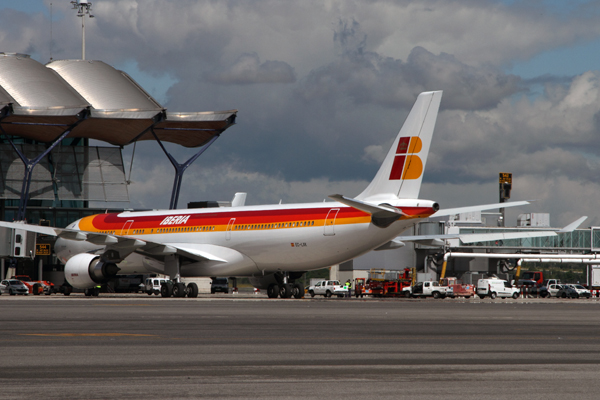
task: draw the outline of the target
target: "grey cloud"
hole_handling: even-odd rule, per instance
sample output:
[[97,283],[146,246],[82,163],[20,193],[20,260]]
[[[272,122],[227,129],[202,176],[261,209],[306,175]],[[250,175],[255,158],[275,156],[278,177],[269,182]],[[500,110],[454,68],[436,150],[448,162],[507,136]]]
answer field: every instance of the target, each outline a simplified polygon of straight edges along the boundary
[[341,50],[339,58],[334,62],[314,70],[304,80],[298,90],[299,95],[306,101],[330,101],[335,98],[349,97],[357,104],[371,103],[395,108],[400,107],[409,108],[417,95],[421,92],[431,90],[444,90],[443,108],[473,110],[494,107],[504,98],[520,91],[520,77],[508,75],[492,67],[475,67],[464,64],[451,55],[444,53],[436,55],[419,46],[415,47],[408,56],[406,62],[365,51],[367,36],[361,31],[359,22],[354,21],[346,23],[341,20],[333,39]]
[[219,71],[207,74],[207,80],[214,83],[226,85],[243,84],[272,83],[292,83],[296,80],[293,68],[285,62],[279,61],[266,61],[261,64],[259,57],[256,53],[247,53],[242,55],[229,67]]
[[583,183],[595,184],[600,174],[600,158],[597,153],[600,143],[600,128],[598,115],[600,115],[600,73],[588,72],[573,79],[567,87],[550,83],[546,95],[530,100],[524,97],[518,101],[506,99],[494,109],[474,112],[448,111],[441,114],[438,120],[437,135],[431,147],[433,153],[427,166],[429,177],[432,181],[457,183],[483,182],[496,176],[498,172],[511,172],[516,176],[536,177],[541,180],[557,179],[577,181]]
[[[600,27],[595,16],[541,15],[544,6],[538,1],[527,10],[491,1],[320,1],[165,1],[105,0],[93,3],[95,18],[86,22],[88,59],[99,59],[113,65],[134,61],[142,71],[157,76],[169,73],[178,81],[169,88],[169,111],[196,111],[239,108],[238,121],[186,172],[181,200],[230,199],[235,190],[248,190],[256,203],[314,199],[319,192],[357,194],[376,172],[380,160],[420,91],[441,89],[445,91],[424,182],[439,191],[433,198],[449,206],[444,200],[452,190],[457,193],[453,206],[497,201],[497,172],[513,172],[516,179],[523,177],[522,198],[543,198],[553,213],[570,207],[568,192],[582,187],[587,200],[596,197],[599,189],[594,180],[599,172],[595,152],[600,147],[598,75],[592,73],[573,78],[544,77],[526,82],[499,69],[518,59],[526,59],[546,50],[597,38]],[[132,188],[132,200],[146,207],[164,207],[168,201],[173,169],[154,142],[137,148],[133,177],[140,190]],[[48,61],[48,15],[16,13],[4,8],[0,14],[0,42],[3,51],[31,52],[41,62]],[[54,3],[54,59],[79,57],[81,23],[66,3]],[[545,87],[535,100],[513,96],[535,85]],[[260,86],[249,84],[275,78],[292,84]],[[565,192],[555,199],[545,185]],[[190,157],[180,149],[173,149],[182,161]]]

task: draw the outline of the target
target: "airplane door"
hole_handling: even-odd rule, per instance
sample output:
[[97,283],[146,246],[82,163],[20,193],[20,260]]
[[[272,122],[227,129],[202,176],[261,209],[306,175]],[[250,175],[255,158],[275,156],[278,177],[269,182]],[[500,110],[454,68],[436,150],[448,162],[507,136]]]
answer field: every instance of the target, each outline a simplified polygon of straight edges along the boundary
[[230,240],[231,238],[231,234],[232,228],[236,219],[235,218],[231,218],[228,224],[226,231],[226,240]]
[[132,220],[128,220],[123,226],[122,230],[121,231],[121,235],[127,235],[129,234],[129,230],[134,221]]
[[333,209],[329,210],[329,211],[326,218],[324,226],[324,236],[331,236],[335,235],[335,231],[334,228],[335,224],[335,220],[340,209],[338,207],[337,209]]

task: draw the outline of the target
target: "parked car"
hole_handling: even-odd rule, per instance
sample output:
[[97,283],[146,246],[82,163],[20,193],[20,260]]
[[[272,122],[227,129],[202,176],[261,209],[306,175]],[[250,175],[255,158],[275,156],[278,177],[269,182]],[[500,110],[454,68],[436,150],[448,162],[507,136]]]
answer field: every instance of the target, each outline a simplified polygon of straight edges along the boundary
[[557,294],[562,287],[564,285],[560,284],[549,284],[548,287],[548,292],[550,297],[557,297]]
[[561,289],[558,291],[556,297],[561,298],[577,298],[580,296],[579,295],[575,289],[570,286],[565,284],[566,285],[562,285]]
[[16,279],[11,279],[9,280],[2,280],[0,283],[0,294],[5,293],[12,295],[20,294],[23,295],[28,295],[29,291],[28,287],[21,281]]
[[211,294],[213,294],[217,292],[229,293],[229,287],[228,278],[221,278],[213,277],[215,278],[210,278],[212,279],[211,286]]
[[546,286],[540,286],[536,281],[532,280],[525,279],[521,279],[517,281],[517,286],[521,287],[526,289],[527,294],[532,295],[538,297],[545,298],[550,296],[550,292]]
[[577,298],[582,297],[586,298],[590,298],[591,296],[591,292],[583,286],[579,284],[568,284],[566,285],[574,289],[577,293]]

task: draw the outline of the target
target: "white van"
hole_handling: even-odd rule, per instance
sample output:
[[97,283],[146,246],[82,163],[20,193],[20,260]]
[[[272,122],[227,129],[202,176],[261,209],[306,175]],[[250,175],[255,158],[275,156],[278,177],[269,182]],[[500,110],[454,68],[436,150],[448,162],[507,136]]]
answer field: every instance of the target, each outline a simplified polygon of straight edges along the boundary
[[149,295],[155,294],[156,295],[160,294],[161,290],[161,284],[164,282],[168,282],[168,279],[155,277],[150,277],[146,279],[145,284],[145,292]]
[[500,279],[496,278],[490,278],[486,279],[479,279],[477,285],[477,295],[482,299],[487,296],[494,299],[498,296],[504,298],[511,297],[515,299],[519,297],[519,288],[515,287],[511,285],[505,280]]

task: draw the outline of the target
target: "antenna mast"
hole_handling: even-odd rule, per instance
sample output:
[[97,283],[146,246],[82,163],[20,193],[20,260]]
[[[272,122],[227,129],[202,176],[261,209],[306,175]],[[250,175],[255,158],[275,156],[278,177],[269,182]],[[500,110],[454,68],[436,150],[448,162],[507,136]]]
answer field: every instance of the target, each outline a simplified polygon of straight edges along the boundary
[[70,2],[73,6],[72,10],[73,9],[77,10],[77,16],[82,18],[82,60],[85,60],[85,15],[89,15],[89,18],[93,18],[95,16],[91,14],[92,2],[87,0],[75,0]]
[[50,41],[49,45],[50,55],[50,61],[51,63],[53,59],[52,56],[52,44],[53,36],[52,32],[53,22],[53,5],[54,4],[50,3]]

